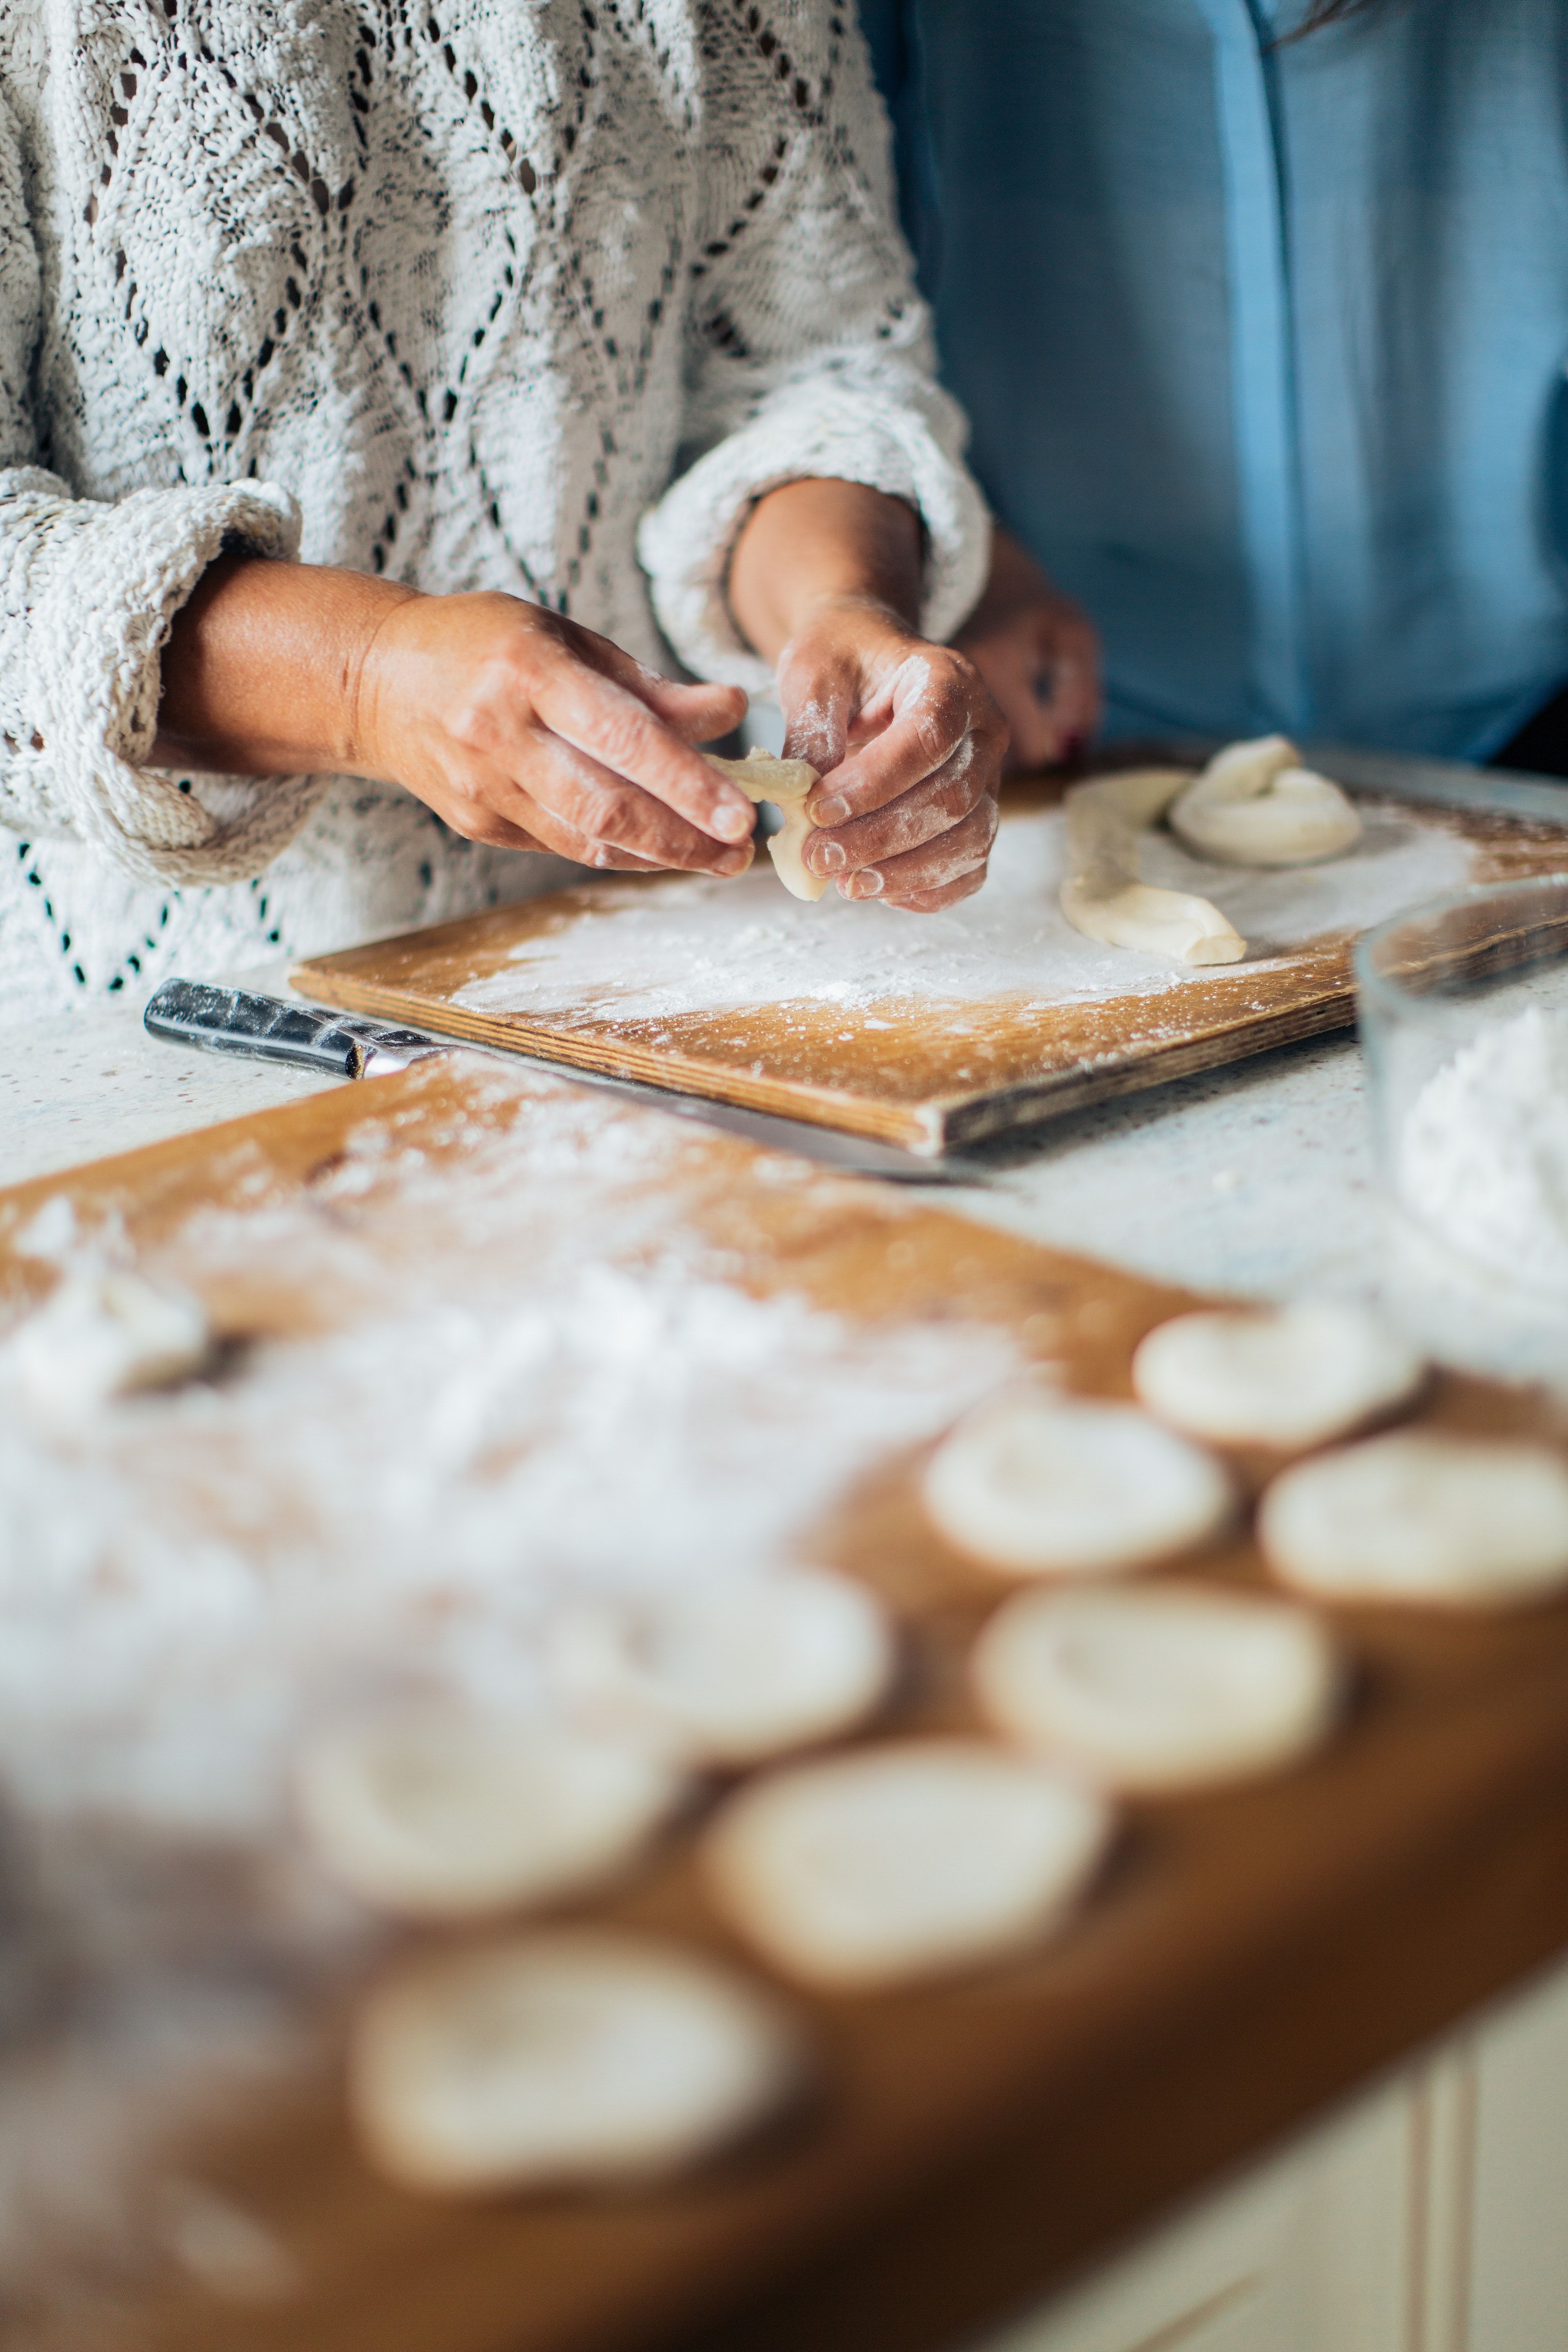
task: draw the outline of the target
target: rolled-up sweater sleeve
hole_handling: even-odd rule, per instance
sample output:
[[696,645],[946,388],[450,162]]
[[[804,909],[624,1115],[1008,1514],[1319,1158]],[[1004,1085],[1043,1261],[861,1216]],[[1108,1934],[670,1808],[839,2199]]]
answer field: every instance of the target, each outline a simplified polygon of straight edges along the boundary
[[300,827],[316,793],[312,779],[185,778],[146,766],[157,724],[161,656],[172,620],[205,569],[226,546],[243,545],[268,555],[297,551],[300,518],[287,492],[261,482],[142,489],[113,502],[76,498],[61,478],[40,465],[27,393],[40,327],[39,273],[11,126],[0,108],[0,824],[28,834],[72,836],[100,847],[121,866],[153,880],[204,883],[242,878],[258,871]]
[[926,547],[921,628],[935,640],[951,635],[979,597],[989,557],[989,518],[963,457],[967,428],[962,412],[936,382],[931,328],[894,216],[886,125],[852,10],[793,0],[761,16],[747,38],[737,39],[731,10],[710,43],[704,193],[707,217],[689,304],[683,447],[675,481],[643,520],[637,544],[662,629],[678,655],[696,674],[769,692],[773,674],[739,635],[728,609],[724,585],[733,544],[755,501],[773,487],[812,475],[861,482],[908,502],[921,516]]

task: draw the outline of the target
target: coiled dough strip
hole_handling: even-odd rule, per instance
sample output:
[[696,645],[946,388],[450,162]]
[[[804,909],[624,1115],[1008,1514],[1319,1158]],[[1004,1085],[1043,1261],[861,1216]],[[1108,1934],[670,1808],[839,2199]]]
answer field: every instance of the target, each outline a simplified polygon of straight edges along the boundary
[[803,851],[814,826],[805,803],[819,772],[805,760],[783,760],[755,746],[740,761],[708,754],[709,764],[738,786],[754,803],[768,803],[778,809],[783,819],[782,830],[768,838],[767,850],[781,881],[793,895],[805,901],[818,901],[827,887],[826,880],[814,874],[804,863]]
[[1067,869],[1059,901],[1068,921],[1082,934],[1103,944],[1163,955],[1190,965],[1225,964],[1241,960],[1247,943],[1212,903],[1194,895],[1142,884],[1138,878],[1138,835],[1156,823],[1192,780],[1190,770],[1149,769],[1114,774],[1074,787],[1066,796]]
[[1228,745],[1175,799],[1167,814],[1172,831],[1200,855],[1226,864],[1274,866],[1312,863],[1341,854],[1360,839],[1363,822],[1340,786],[1302,766],[1295,745],[1281,735]]

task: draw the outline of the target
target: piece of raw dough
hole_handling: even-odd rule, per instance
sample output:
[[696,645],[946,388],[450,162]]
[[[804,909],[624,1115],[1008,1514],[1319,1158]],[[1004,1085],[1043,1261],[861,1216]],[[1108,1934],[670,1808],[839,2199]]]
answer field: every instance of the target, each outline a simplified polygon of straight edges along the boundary
[[1342,1679],[1333,1644],[1317,1619],[1297,1607],[1171,1581],[1110,1588],[1022,1592],[1005,1603],[984,1628],[973,1652],[971,1673],[983,1711],[1003,1734],[1084,1770],[1093,1780],[1120,1791],[1144,1793],[1203,1786],[1275,1770],[1306,1753],[1324,1738],[1336,1712]]
[[1173,831],[1196,853],[1221,863],[1270,866],[1294,866],[1330,858],[1350,848],[1361,836],[1363,821],[1340,786],[1302,766],[1295,745],[1279,735],[1228,745],[1172,803],[1166,817]]
[[300,1819],[317,1856],[331,1875],[366,1903],[397,1916],[441,1919],[483,1916],[574,1895],[596,1886],[626,1866],[667,1819],[685,1791],[686,1775],[668,1754],[451,1702],[423,1700],[389,1707],[318,1736],[298,1759],[295,1785]]
[[1066,794],[1066,876],[1060,888],[1060,905],[1068,922],[1086,936],[1101,943],[1165,956],[1191,965],[1224,964],[1242,959],[1247,941],[1209,901],[1194,895],[1142,884],[1138,877],[1138,840],[1191,781],[1191,771],[1157,769],[1123,772],[1078,785]]
[[801,900],[819,900],[828,886],[826,879],[814,874],[804,863],[802,852],[814,828],[805,803],[807,796],[818,779],[818,772],[804,760],[783,760],[755,746],[740,761],[708,754],[709,763],[736,784],[755,803],[767,803],[777,808],[783,820],[782,829],[768,838],[767,850],[784,887]]
[[54,1416],[85,1412],[114,1398],[174,1385],[204,1370],[212,1353],[212,1336],[205,1312],[195,1299],[124,1271],[75,1271],[64,1275],[46,1302],[18,1328],[7,1345],[11,1364],[30,1401]]
[[940,1532],[959,1550],[989,1569],[1017,1577],[1110,1573],[1186,1553],[1221,1532],[1232,1517],[1236,1496],[1227,1473],[1215,1458],[1133,1407],[1054,1397],[1022,1390],[990,1400],[972,1412],[939,1444],[927,1466],[923,1486],[925,1507]]
[[1142,1402],[1163,1421],[1196,1437],[1217,1443],[1301,1450],[1349,1433],[1406,1402],[1420,1390],[1427,1372],[1424,1360],[1363,1309],[1347,1303],[1308,1300],[1273,1308],[1201,1311],[1175,1318],[1147,1334],[1131,1362],[1133,1385]]
[[366,1998],[352,2032],[349,2062],[349,2105],[371,2158],[396,2181],[415,2189],[450,2194],[592,2186],[659,2179],[691,2166],[761,2121],[794,2092],[805,2071],[800,2032],[769,1996],[710,1960],[637,1937],[582,1929],[512,1937],[413,1964]]
[[1524,1603],[1568,1587],[1568,1466],[1558,1454],[1527,1444],[1462,1436],[1448,1430],[1417,1429],[1379,1436],[1298,1463],[1277,1477],[1264,1495],[1258,1519],[1259,1540],[1270,1568],[1291,1585],[1331,1600],[1401,1601],[1476,1608]]
[[805,1984],[858,1991],[977,1965],[1036,1945],[1066,1917],[1099,1862],[1110,1834],[1113,1817],[1105,1801],[1072,1777],[977,1740],[935,1739],[889,1744],[791,1768],[746,1786],[722,1811],[699,1850],[705,1883],[725,1918],[778,1969]]
[[871,1711],[887,1688],[895,1658],[886,1613],[865,1588],[833,1571],[798,1567],[766,1574],[706,1579],[679,1590],[587,1605],[563,1620],[550,1647],[550,1671],[562,1699],[589,1721],[666,1739],[700,1762],[741,1764],[847,1729]]

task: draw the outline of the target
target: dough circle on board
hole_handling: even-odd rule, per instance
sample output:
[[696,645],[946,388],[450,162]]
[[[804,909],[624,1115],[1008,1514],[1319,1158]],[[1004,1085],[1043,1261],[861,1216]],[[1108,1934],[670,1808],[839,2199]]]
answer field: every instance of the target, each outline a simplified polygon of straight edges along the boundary
[[1113,1823],[1107,1801],[1073,1778],[980,1741],[934,1739],[889,1744],[787,1768],[745,1787],[721,1811],[699,1851],[708,1892],[725,1918],[779,1970],[809,1985],[830,1990],[864,1990],[975,1966],[1034,1946],[1066,1917],[1104,1853]]
[[1336,1712],[1342,1679],[1334,1645],[1317,1618],[1300,1607],[1163,1580],[1142,1585],[1021,1592],[1003,1605],[979,1636],[972,1659],[974,1690],[986,1717],[1006,1737],[1076,1767],[1104,1786],[1132,1794],[1194,1788],[1272,1771],[1304,1755],[1324,1738]]
[[414,1964],[369,1995],[354,2021],[349,2051],[349,2105],[368,2153],[382,2170],[408,2188],[448,2193],[589,2186],[653,2179],[689,2168],[758,2123],[794,2093],[805,2071],[799,2031],[767,1993],[697,1955],[639,1937],[584,1929],[519,1936]]
[[599,1885],[629,1864],[670,1814],[685,1791],[686,1775],[669,1755],[451,1702],[424,1700],[389,1707],[325,1732],[308,1744],[298,1759],[294,1784],[300,1820],[315,1854],[331,1876],[367,1904],[397,1916],[436,1919],[475,1917],[563,1898]]
[[1060,890],[1060,906],[1070,925],[1100,943],[1162,955],[1193,966],[1238,961],[1246,953],[1246,940],[1210,901],[1194,895],[1142,884],[1138,877],[1138,835],[1154,824],[1192,779],[1189,770],[1152,769],[1122,772],[1073,787],[1065,796],[1066,869]]
[[768,803],[777,808],[783,820],[782,829],[768,838],[767,849],[780,879],[791,893],[802,900],[818,901],[827,887],[826,880],[812,873],[804,862],[803,852],[814,828],[805,803],[819,774],[807,761],[783,760],[755,746],[740,761],[709,754],[709,763],[740,787],[754,803]]
[[1568,1586],[1568,1465],[1555,1453],[1524,1443],[1467,1437],[1447,1430],[1416,1429],[1384,1434],[1297,1463],[1274,1480],[1264,1495],[1258,1516],[1258,1538],[1270,1568],[1296,1587],[1329,1600],[1401,1601],[1473,1608],[1522,1603]]
[[1197,854],[1224,864],[1281,866],[1317,862],[1343,853],[1360,838],[1363,828],[1358,813],[1340,786],[1301,765],[1298,750],[1288,739],[1278,735],[1228,745],[1174,800],[1167,812],[1170,828]]
[[585,1606],[564,1618],[551,1643],[548,1666],[561,1699],[588,1722],[668,1741],[698,1761],[742,1764],[847,1729],[871,1711],[886,1691],[894,1665],[894,1645],[886,1613],[865,1588],[831,1570],[800,1568],[720,1580],[710,1576],[681,1590]]
[[65,1274],[47,1300],[18,1328],[7,1345],[11,1364],[29,1402],[56,1416],[84,1412],[116,1398],[174,1385],[204,1370],[212,1354],[212,1334],[204,1310],[195,1299],[125,1271],[75,1271]]
[[1213,1456],[1133,1408],[1016,1390],[976,1407],[941,1441],[927,1465],[923,1484],[925,1508],[939,1531],[962,1553],[989,1569],[1017,1577],[1110,1573],[1179,1556],[1221,1533],[1234,1515],[1235,1496],[1229,1475]]
[[1308,1300],[1275,1308],[1202,1310],[1173,1318],[1150,1331],[1134,1353],[1131,1380],[1140,1401],[1159,1418],[1190,1434],[1216,1443],[1302,1450],[1350,1433],[1411,1400],[1426,1381],[1426,1361],[1363,1309],[1342,1302]]

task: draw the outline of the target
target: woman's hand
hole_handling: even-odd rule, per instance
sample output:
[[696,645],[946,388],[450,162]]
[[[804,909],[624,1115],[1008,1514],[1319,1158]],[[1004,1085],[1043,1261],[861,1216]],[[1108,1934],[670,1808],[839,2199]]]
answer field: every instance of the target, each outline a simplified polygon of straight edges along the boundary
[[852,899],[878,898],[900,908],[931,913],[953,905],[980,888],[998,823],[997,791],[1007,735],[1001,716],[976,669],[962,654],[924,641],[899,614],[868,597],[824,600],[785,647],[779,664],[779,690],[786,723],[785,755],[808,760],[822,774],[809,804],[817,828],[804,850],[805,864]]
[[231,556],[212,566],[174,624],[165,654],[154,763],[260,775],[331,770],[404,785],[467,837],[521,849],[548,849],[597,867],[679,867],[734,875],[750,864],[754,809],[690,747],[733,729],[746,707],[741,689],[671,684],[584,626],[504,593],[430,596],[352,572]]
[[1100,648],[1096,631],[1079,608],[1058,592],[1024,548],[999,528],[994,537],[991,573],[984,597],[956,640],[984,680],[1006,720],[1012,741],[1006,772],[1025,772],[1070,758],[1092,738],[1101,717]]
[[782,487],[758,502],[737,545],[729,575],[731,608],[751,643],[776,666],[789,755],[808,760],[822,776],[809,804],[818,829],[804,852],[806,865],[836,882],[842,895],[929,913],[952,905],[980,887],[997,823],[996,794],[1007,738],[1004,720],[975,667],[962,653],[921,639],[912,619],[920,604],[921,554],[919,520],[905,504],[857,483],[805,478]]

